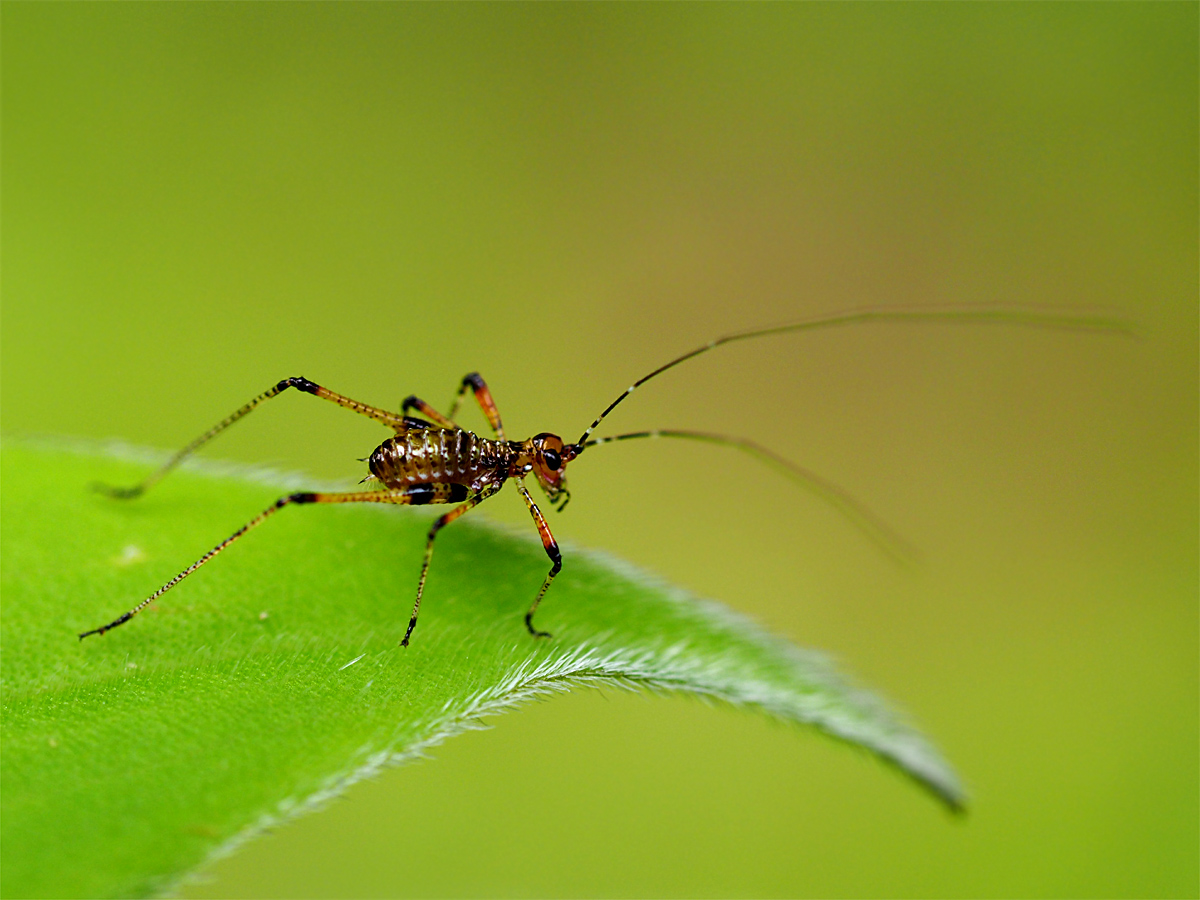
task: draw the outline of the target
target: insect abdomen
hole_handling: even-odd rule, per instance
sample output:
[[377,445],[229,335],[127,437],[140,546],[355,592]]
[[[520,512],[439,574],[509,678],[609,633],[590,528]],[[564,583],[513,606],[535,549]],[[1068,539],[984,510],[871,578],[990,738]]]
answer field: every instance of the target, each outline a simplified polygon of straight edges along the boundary
[[454,483],[472,486],[506,464],[509,451],[507,444],[482,438],[472,433],[460,430],[430,428],[410,431],[387,440],[374,450],[369,459],[370,472],[388,488],[399,489],[413,484]]

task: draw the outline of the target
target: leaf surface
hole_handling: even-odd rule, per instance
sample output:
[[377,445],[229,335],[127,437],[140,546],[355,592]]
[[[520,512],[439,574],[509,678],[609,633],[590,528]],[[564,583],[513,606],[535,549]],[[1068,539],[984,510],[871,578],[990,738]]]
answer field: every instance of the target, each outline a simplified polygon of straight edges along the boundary
[[461,520],[440,535],[418,627],[407,650],[397,646],[408,616],[431,511],[354,505],[287,509],[120,628],[80,643],[76,634],[113,619],[298,482],[212,464],[187,466],[138,501],[118,501],[88,491],[90,481],[129,485],[144,475],[154,458],[97,447],[9,441],[3,446],[0,518],[2,563],[3,699],[0,893],[12,896],[131,896],[164,891],[207,859],[275,822],[310,808],[384,765],[413,758],[433,744],[537,695],[584,685],[611,684],[701,695],[811,726],[872,751],[956,809],[963,800],[957,777],[932,747],[875,697],[841,678],[821,655],[778,640],[726,608],[661,584],[601,554],[564,547],[565,565],[538,617],[555,639],[537,642],[525,632],[521,617],[549,565],[539,542],[477,518]]

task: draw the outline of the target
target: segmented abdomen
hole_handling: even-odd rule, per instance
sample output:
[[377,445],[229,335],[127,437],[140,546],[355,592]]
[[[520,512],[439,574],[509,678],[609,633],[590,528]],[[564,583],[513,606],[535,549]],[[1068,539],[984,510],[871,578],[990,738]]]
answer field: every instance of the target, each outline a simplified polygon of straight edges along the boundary
[[485,481],[493,481],[500,471],[506,469],[511,450],[506,443],[486,439],[462,430],[430,428],[412,430],[388,439],[376,448],[369,459],[369,467],[372,474],[387,487],[397,489],[416,484],[443,483],[463,484],[475,488]]

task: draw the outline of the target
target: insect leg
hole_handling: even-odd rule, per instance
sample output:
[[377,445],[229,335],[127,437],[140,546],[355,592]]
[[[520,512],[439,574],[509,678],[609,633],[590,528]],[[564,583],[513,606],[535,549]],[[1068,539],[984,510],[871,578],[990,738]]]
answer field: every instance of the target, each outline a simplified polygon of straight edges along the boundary
[[[400,491],[381,491],[338,493],[323,493],[301,492],[282,497],[161,587],[135,607],[108,624],[80,634],[80,639],[93,634],[101,634],[126,622],[155,600],[221,552],[238,539],[284,507],[293,504],[361,502],[379,502],[403,504],[418,504],[432,502],[434,494],[433,488],[449,488],[442,485],[420,485]],[[446,498],[439,502],[450,502],[450,492],[445,490]]]
[[476,400],[499,440],[506,440],[498,409],[487,385],[478,373],[470,373],[464,377],[452,405],[448,418],[453,420],[465,394],[468,389],[473,390]]
[[556,541],[539,509],[521,480],[517,480],[518,488],[533,517],[547,554],[552,562],[552,566],[536,596],[534,602],[525,616],[525,624],[530,634],[536,637],[552,637],[550,633],[536,630],[532,624],[532,619],[542,599],[553,580],[562,569],[562,557]]
[[155,472],[139,484],[131,487],[113,487],[101,484],[92,485],[96,490],[116,498],[126,499],[138,496],[154,485],[186,458],[231,425],[252,411],[262,402],[276,396],[291,387],[335,403],[354,412],[370,417],[399,431],[408,429],[403,416],[359,402],[324,388],[302,377],[293,377],[282,380],[250,401],[184,447]]
[[401,412],[406,416],[410,409],[415,409],[438,426],[444,428],[459,428],[452,419],[442,415],[427,403],[414,395],[410,395],[402,401]]
[[[442,528],[494,494],[502,487],[503,481],[486,486],[477,494],[466,499],[464,503],[437,519],[431,527],[427,537],[427,543],[417,587],[416,597],[410,620],[404,636],[400,643],[404,648],[408,646],[410,637],[416,625],[427,575],[431,560],[435,538]],[[460,490],[467,490],[461,485],[436,485],[433,487],[443,487]],[[453,498],[433,502],[455,502],[463,497],[456,494]]]

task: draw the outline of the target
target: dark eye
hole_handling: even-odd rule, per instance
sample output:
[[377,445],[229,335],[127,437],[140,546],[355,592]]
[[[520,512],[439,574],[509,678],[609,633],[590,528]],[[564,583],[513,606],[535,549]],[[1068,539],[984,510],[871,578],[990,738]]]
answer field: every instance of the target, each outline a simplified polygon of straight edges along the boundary
[[552,471],[557,471],[561,465],[561,458],[558,452],[552,449],[544,449],[542,452],[542,458],[547,468]]

